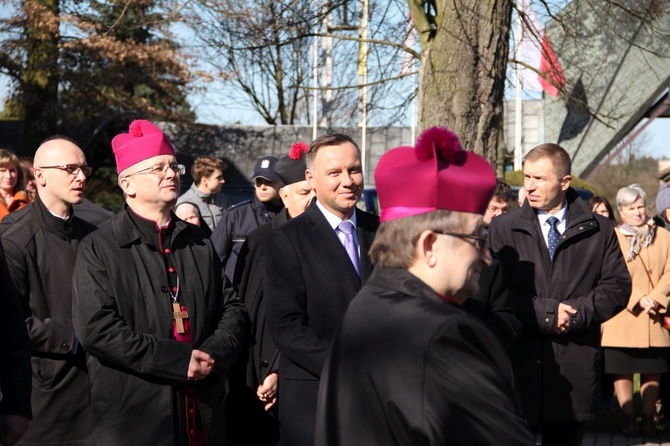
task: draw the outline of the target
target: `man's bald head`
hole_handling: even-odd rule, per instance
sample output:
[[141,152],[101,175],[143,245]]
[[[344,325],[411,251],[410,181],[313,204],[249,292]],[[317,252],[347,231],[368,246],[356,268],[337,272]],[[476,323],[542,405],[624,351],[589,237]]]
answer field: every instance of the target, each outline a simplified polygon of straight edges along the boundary
[[34,167],[35,177],[39,197],[45,205],[52,213],[65,217],[69,212],[70,205],[81,202],[83,198],[83,190],[86,180],[86,176],[81,167],[87,168],[86,159],[82,150],[72,141],[65,137],[54,137],[43,142],[37,150],[34,157]]
[[39,146],[35,154],[33,161],[33,166],[47,166],[64,164],[60,161],[66,152],[72,151],[83,155],[83,153],[74,141],[64,136],[55,136],[47,139]]

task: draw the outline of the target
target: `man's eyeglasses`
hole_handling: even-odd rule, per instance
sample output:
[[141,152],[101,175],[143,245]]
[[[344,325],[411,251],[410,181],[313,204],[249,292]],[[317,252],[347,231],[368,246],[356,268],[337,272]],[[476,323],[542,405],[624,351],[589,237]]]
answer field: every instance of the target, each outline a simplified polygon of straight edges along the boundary
[[475,246],[477,250],[482,250],[486,247],[487,241],[487,237],[484,235],[466,234],[453,232],[442,230],[433,230],[431,231],[439,234],[448,235],[464,239],[471,240],[473,245]]
[[85,165],[67,164],[65,165],[52,166],[48,166],[34,167],[37,169],[57,169],[65,171],[72,175],[77,176],[81,170],[86,177],[91,175],[93,170],[92,167]]
[[126,178],[133,175],[142,174],[153,174],[159,177],[159,178],[163,178],[167,172],[168,169],[170,169],[177,175],[185,175],[185,165],[181,164],[174,163],[165,165],[163,164],[158,164],[138,171],[130,174],[126,175]]

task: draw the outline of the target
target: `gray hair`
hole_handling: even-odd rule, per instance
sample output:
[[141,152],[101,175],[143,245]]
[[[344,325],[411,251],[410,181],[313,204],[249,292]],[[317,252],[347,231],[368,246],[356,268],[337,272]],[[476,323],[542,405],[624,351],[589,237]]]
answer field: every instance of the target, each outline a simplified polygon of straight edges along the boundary
[[637,200],[638,198],[642,198],[645,207],[647,198],[645,191],[641,188],[639,184],[632,184],[622,188],[617,192],[616,201],[616,205],[618,209],[631,204]]

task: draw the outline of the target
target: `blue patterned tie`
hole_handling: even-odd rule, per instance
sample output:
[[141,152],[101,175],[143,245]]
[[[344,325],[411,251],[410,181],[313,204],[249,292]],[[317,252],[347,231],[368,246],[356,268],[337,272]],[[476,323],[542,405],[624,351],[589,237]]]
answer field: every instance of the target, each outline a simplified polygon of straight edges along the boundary
[[338,225],[338,229],[344,233],[345,237],[344,246],[358,275],[360,276],[359,261],[358,250],[356,245],[355,238],[353,233],[355,229],[353,223],[349,220],[344,220]]
[[548,248],[550,256],[551,261],[553,262],[554,257],[556,249],[559,243],[561,235],[557,228],[559,222],[558,218],[552,216],[547,219],[547,223],[551,226],[548,233]]

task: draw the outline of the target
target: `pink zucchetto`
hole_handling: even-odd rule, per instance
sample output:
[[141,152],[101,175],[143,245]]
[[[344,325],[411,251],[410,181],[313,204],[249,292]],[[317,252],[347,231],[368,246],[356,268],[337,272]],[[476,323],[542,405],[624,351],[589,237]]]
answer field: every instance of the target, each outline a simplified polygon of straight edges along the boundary
[[156,126],[148,120],[134,120],[129,127],[129,133],[121,133],[114,137],[111,144],[116,160],[117,173],[119,173],[135,164],[149,158],[160,155],[170,155],[174,156],[175,152],[172,145],[163,132]]
[[375,180],[381,212],[380,217],[381,222],[431,212],[439,209],[480,214],[484,214],[496,185],[496,176],[490,164],[483,158],[475,153],[464,151],[457,136],[446,128],[440,127],[432,127],[423,132],[419,137],[414,147],[399,147],[386,152],[381,158],[375,170]]

